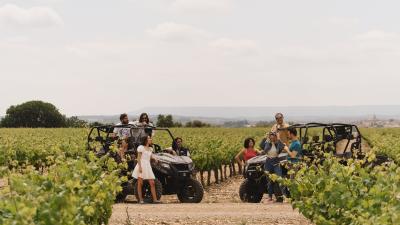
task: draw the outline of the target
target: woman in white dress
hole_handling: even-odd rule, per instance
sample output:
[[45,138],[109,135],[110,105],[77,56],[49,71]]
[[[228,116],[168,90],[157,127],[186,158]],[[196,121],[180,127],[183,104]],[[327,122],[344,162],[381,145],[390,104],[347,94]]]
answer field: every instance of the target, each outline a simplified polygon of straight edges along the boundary
[[137,163],[132,174],[132,176],[138,180],[137,185],[138,185],[138,189],[139,203],[144,204],[142,190],[143,184],[143,180],[148,180],[149,183],[151,188],[151,192],[153,200],[153,203],[159,203],[161,202],[157,199],[154,180],[155,176],[152,170],[151,165],[151,159],[156,160],[152,155],[153,149],[154,148],[150,147],[152,145],[152,141],[151,136],[147,136],[143,138],[142,145],[139,146],[137,150],[138,154]]

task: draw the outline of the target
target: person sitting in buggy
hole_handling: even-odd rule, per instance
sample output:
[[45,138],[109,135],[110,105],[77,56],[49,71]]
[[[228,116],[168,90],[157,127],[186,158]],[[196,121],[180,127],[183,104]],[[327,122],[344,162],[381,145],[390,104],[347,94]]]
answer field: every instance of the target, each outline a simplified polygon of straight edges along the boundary
[[190,154],[189,149],[184,147],[183,144],[183,139],[179,137],[176,137],[173,141],[172,146],[164,150],[167,152],[173,155],[181,156],[185,156],[190,157]]
[[[283,151],[285,147],[285,144],[279,140],[278,141],[277,133],[275,132],[270,132],[268,135],[268,139],[266,138],[261,142],[260,147],[263,149],[262,154],[265,154],[267,157],[264,168],[264,170],[272,174],[275,174],[279,176],[282,176],[282,169],[279,162],[279,156]],[[268,185],[268,189],[269,201],[272,201],[272,199],[274,192],[274,185],[278,185],[277,183],[269,181]],[[277,201],[281,201],[281,193],[275,193]],[[279,185],[277,188],[279,189]]]
[[[119,152],[121,159],[123,159],[126,151],[128,150],[128,140],[131,136],[130,129],[129,127],[115,127],[113,131],[113,134],[115,138],[118,138]],[[133,125],[133,122],[130,122],[127,114],[125,113],[124,113],[120,115],[120,123],[116,124],[116,126],[127,125]]]
[[143,113],[138,117],[140,118],[132,123],[137,127],[144,128],[142,129],[136,129],[132,131],[133,133],[133,137],[135,138],[134,142],[139,143],[140,143],[142,137],[143,138],[148,132],[152,137],[154,136],[154,132],[152,129],[150,134],[149,131],[151,129],[145,129],[154,127],[153,123],[150,122],[149,117],[147,113]]

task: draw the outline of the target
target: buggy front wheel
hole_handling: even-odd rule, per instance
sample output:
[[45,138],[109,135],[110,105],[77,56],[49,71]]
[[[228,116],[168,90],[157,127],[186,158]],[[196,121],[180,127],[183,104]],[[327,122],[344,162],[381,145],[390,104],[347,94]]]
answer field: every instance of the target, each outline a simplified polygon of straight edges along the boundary
[[204,191],[203,187],[200,182],[192,178],[190,180],[186,181],[186,182],[182,187],[177,194],[178,198],[181,203],[199,203],[201,202],[203,197]]

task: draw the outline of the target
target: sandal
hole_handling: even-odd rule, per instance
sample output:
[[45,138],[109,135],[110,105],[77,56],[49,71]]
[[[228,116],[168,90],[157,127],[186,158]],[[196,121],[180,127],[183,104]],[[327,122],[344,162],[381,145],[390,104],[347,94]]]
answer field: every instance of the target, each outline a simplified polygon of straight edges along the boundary
[[162,204],[162,202],[158,200],[157,201],[153,201],[152,204]]
[[142,201],[139,201],[139,204],[144,204],[144,203],[143,199]]

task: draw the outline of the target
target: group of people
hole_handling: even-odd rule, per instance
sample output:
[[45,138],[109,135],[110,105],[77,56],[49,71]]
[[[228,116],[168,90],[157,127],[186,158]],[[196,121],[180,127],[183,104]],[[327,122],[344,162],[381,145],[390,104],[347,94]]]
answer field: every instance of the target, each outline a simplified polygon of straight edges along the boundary
[[[282,113],[275,114],[276,123],[263,139],[260,144],[257,150],[254,138],[247,138],[244,142],[244,148],[234,157],[242,168],[246,161],[258,155],[266,155],[267,157],[264,168],[268,173],[273,173],[279,176],[283,176],[281,167],[278,156],[282,153],[287,153],[287,160],[291,163],[298,163],[302,156],[301,145],[297,136],[297,130],[289,128],[288,124],[284,122],[284,117]],[[133,134],[129,126],[125,127],[122,125],[133,125],[139,128],[154,127],[151,122],[147,113],[142,113],[137,121],[133,122],[129,121],[128,115],[124,113],[120,115],[120,123],[117,124],[113,132],[119,143],[119,156],[123,159],[129,147],[129,138],[141,138],[135,142],[141,142],[137,149],[137,163],[133,171],[132,176],[137,179],[139,203],[143,203],[142,190],[144,180],[148,180],[151,188],[153,203],[160,203],[156,195],[154,180],[155,176],[152,170],[151,161],[157,163],[157,159],[153,156],[152,139],[154,133],[153,129],[149,134],[143,129],[137,129],[139,133]],[[163,151],[174,155],[185,156],[190,156],[189,150],[183,147],[183,139],[178,137],[173,140],[172,146]],[[268,185],[269,200],[273,201],[273,184]]]
[[[247,138],[244,142],[244,148],[237,154],[235,158],[239,165],[243,168],[244,163],[250,159],[258,155],[266,155],[267,157],[266,162],[265,160],[264,170],[270,173],[276,174],[278,176],[283,176],[282,168],[279,162],[279,155],[282,153],[287,153],[287,159],[289,163],[297,163],[302,157],[302,150],[300,142],[297,135],[297,130],[290,128],[288,124],[284,122],[284,117],[282,113],[277,113],[275,116],[276,124],[273,125],[272,129],[268,132],[261,142],[258,150],[255,146],[256,141],[252,138]],[[270,181],[268,188],[269,201],[273,201],[273,185]]]
[[[119,149],[119,155],[121,159],[125,159],[125,154],[129,147],[129,138],[138,138],[133,142],[140,143],[136,150],[137,152],[137,163],[133,171],[132,176],[137,179],[139,202],[140,204],[144,204],[142,191],[143,189],[143,181],[145,180],[149,181],[153,202],[156,204],[161,202],[156,197],[155,183],[154,181],[155,177],[151,165],[151,161],[158,162],[158,161],[153,154],[153,142],[152,138],[154,134],[153,130],[148,134],[144,128],[148,127],[152,128],[153,126],[147,113],[142,113],[139,117],[139,119],[133,122],[129,121],[128,115],[124,113],[120,115],[120,123],[117,124],[113,131],[113,135],[118,139]],[[183,139],[177,136],[173,141],[172,146],[164,150],[173,155],[186,156],[190,156],[189,150],[183,146]],[[134,125],[137,129],[132,130],[131,127],[123,125]]]

